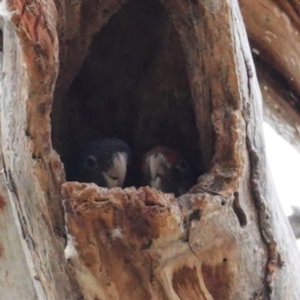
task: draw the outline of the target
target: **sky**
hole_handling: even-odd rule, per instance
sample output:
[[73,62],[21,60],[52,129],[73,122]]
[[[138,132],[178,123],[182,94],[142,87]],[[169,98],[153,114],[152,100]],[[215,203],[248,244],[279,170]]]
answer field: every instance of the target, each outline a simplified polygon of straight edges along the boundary
[[[266,152],[267,158],[279,199],[280,200],[284,211],[287,216],[291,214],[292,212],[291,206],[296,206],[300,207],[300,154],[287,142],[273,130],[271,126],[264,122],[264,129],[266,148]],[[298,240],[298,245],[300,249],[300,240]]]
[[266,147],[267,158],[272,175],[276,188],[278,196],[282,204],[284,210],[287,215],[292,214],[291,205],[300,206],[300,154],[295,149],[273,130],[271,126],[264,122],[264,128]]

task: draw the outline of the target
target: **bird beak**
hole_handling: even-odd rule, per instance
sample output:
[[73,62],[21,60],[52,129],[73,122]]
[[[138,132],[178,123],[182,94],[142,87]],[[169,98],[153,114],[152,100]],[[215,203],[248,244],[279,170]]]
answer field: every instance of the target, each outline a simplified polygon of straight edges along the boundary
[[103,172],[103,175],[107,183],[107,187],[109,188],[116,187],[123,187],[127,169],[127,155],[124,153],[116,153],[113,159],[112,166],[105,172]]
[[155,154],[149,156],[147,160],[148,165],[150,173],[152,180],[156,180],[157,177],[160,177],[164,175],[167,164],[166,160],[163,154],[159,153],[155,153]]

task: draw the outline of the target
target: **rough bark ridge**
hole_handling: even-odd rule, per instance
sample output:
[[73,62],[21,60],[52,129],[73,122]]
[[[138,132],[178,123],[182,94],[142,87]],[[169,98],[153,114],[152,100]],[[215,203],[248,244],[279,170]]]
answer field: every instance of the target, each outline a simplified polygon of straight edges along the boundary
[[299,83],[300,76],[299,63],[300,58],[298,49],[300,45],[299,30],[300,30],[299,7],[299,2],[291,0],[285,1],[279,0],[275,1],[263,0],[256,1],[255,5],[249,0],[239,0],[250,42],[255,64],[264,102],[264,114],[266,119],[276,130],[280,134],[299,151],[300,150],[299,103],[300,88]]
[[64,240],[56,233],[62,230],[62,218],[60,190],[60,186],[64,179],[62,166],[58,156],[52,151],[50,132],[50,112],[54,85],[58,71],[56,19],[56,10],[54,5],[51,1],[46,3],[35,2],[30,5],[25,2],[13,1],[8,9],[14,11],[4,23],[4,42],[3,71],[5,75],[2,82],[1,113],[2,146],[4,157],[4,166],[9,189],[11,202],[17,216],[15,221],[19,223],[21,237],[34,265],[30,265],[32,280],[42,285],[37,290],[39,298],[58,299],[74,299],[76,294],[69,278],[63,255]]
[[[52,148],[50,114],[54,94],[55,104],[52,116],[53,132],[60,131],[65,97],[88,52],[94,34],[101,30],[114,14],[125,7],[122,1],[31,1],[21,1],[9,1],[9,9],[13,14],[7,14],[4,24],[4,49],[1,106],[1,125],[4,166],[11,204],[15,213],[27,259],[34,261],[29,270],[40,286],[36,287],[39,299],[272,299],[300,299],[299,254],[288,223],[279,207],[266,171],[261,127],[262,117],[261,97],[243,23],[237,1],[200,1],[162,0],[170,22],[177,32],[181,46],[200,139],[200,147],[207,172],[189,194],[176,199],[146,187],[108,190],[91,184],[65,183],[63,166],[58,156]],[[54,133],[54,142],[60,150],[59,141]],[[64,211],[60,190],[63,183]]]

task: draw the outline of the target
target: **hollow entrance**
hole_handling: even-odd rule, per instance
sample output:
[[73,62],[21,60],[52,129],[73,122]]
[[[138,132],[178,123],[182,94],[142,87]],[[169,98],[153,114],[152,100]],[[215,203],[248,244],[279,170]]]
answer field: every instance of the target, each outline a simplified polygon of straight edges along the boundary
[[64,101],[62,118],[60,122],[60,140],[61,146],[59,151],[67,172],[71,169],[75,157],[82,147],[93,140],[106,137],[117,137],[126,141],[132,148],[136,157],[140,157],[145,151],[158,144],[174,148],[182,152],[189,164],[193,166],[197,174],[201,174],[201,155],[198,142],[198,133],[195,122],[193,107],[183,53],[178,36],[169,19],[167,13],[158,1],[142,0],[133,0],[123,7],[94,38],[79,73],[74,80],[70,90]]

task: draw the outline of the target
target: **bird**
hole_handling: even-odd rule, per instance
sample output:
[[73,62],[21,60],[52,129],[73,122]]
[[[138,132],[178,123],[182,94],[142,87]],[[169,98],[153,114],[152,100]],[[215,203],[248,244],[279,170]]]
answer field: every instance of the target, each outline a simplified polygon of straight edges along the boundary
[[161,145],[157,145],[143,155],[141,167],[142,169],[142,183],[165,193],[173,193],[177,197],[178,197],[187,192],[196,182],[196,178],[192,170],[179,151]]
[[93,182],[99,186],[108,188],[119,187],[123,188],[131,154],[131,150],[128,144],[122,140],[117,138],[106,138],[98,140],[94,140],[82,149],[75,161],[70,177],[72,181],[77,181],[89,183]]

